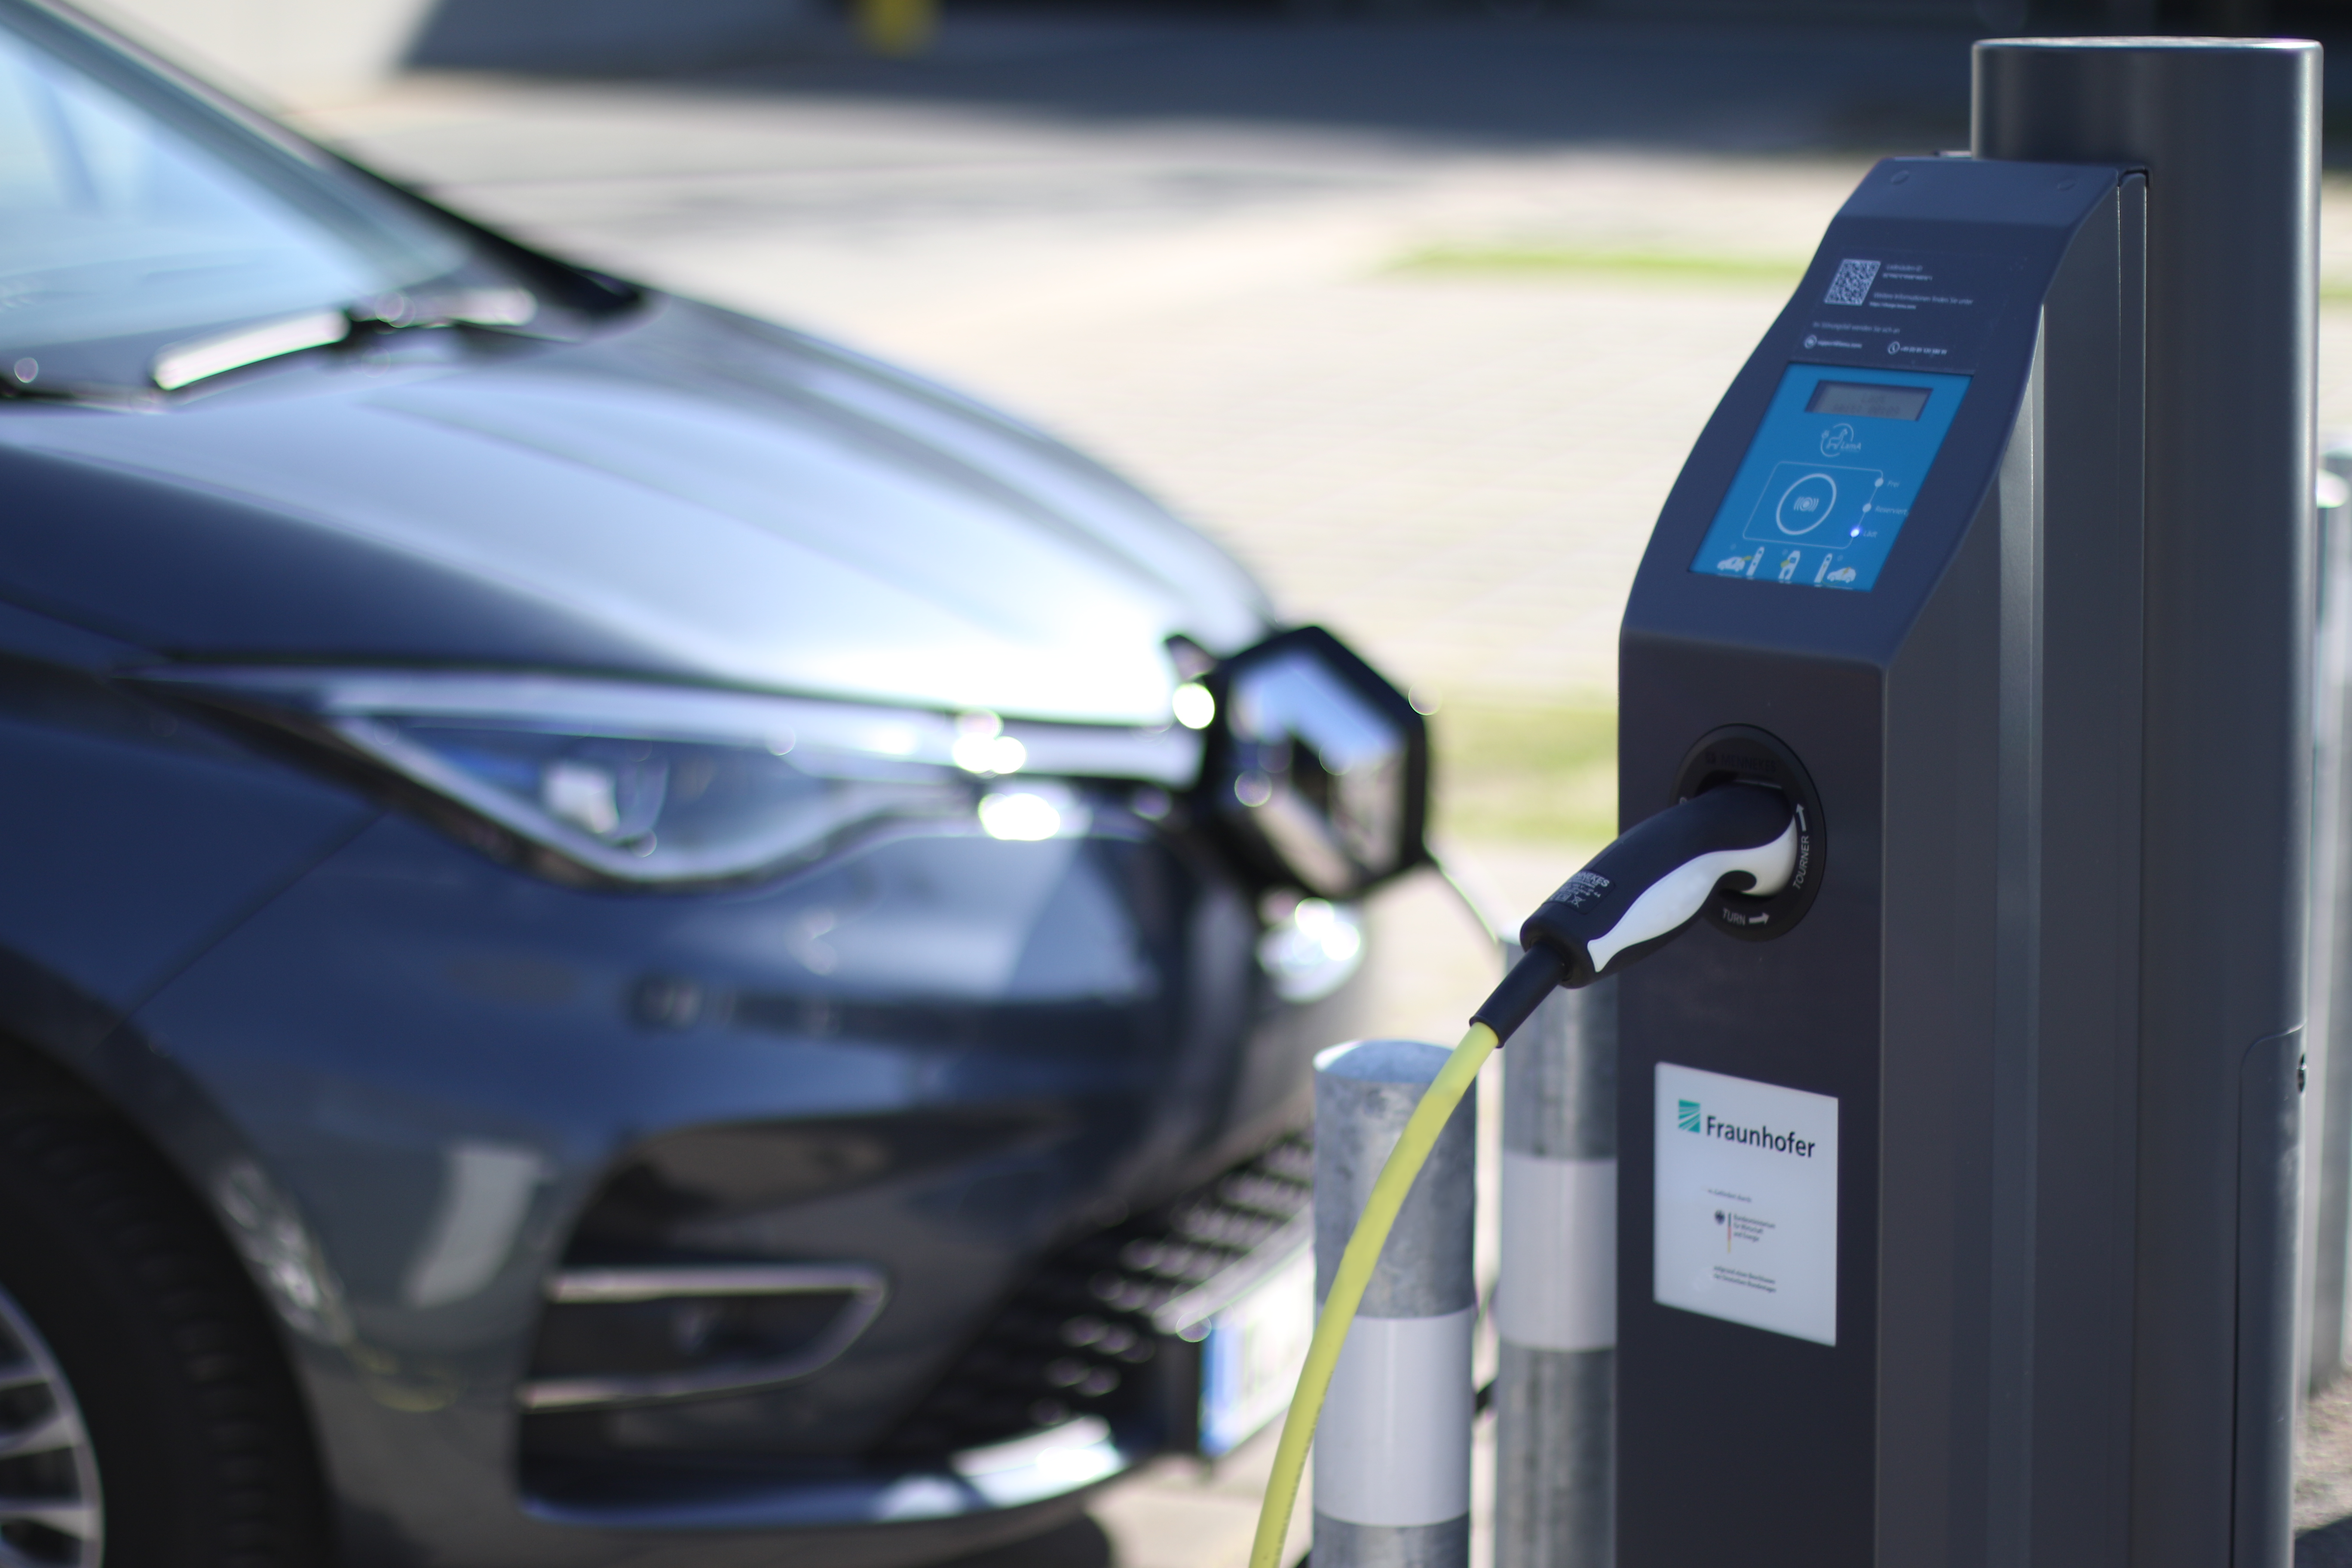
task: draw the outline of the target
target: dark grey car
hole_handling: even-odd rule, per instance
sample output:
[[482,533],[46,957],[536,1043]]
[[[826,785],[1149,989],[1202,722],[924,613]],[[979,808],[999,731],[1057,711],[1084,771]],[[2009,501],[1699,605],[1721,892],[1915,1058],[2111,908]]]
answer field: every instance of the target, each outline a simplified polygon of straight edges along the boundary
[[1280,1338],[1302,1322],[1307,1058],[1346,1032],[1363,947],[1351,898],[1420,860],[1427,745],[1410,706],[1326,634],[1280,629],[1245,572],[1118,478],[1013,420],[837,347],[538,256],[341,163],[42,2],[0,0],[0,1562],[88,1564],[911,1563],[1054,1525],[1094,1487],[1158,1450],[1227,1448],[1280,1406]]

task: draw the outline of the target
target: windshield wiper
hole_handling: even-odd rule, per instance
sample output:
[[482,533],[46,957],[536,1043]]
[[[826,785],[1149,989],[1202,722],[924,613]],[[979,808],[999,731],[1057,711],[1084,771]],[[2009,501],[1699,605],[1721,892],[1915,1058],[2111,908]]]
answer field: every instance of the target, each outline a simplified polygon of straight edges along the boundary
[[353,323],[346,311],[331,310],[308,312],[172,345],[156,354],[150,371],[154,384],[163,391],[173,391],[189,384],[262,361],[341,342],[350,335]]
[[435,293],[392,292],[339,308],[309,311],[169,345],[155,355],[149,373],[156,387],[168,392],[254,363],[343,342],[356,334],[455,326],[513,329],[528,324],[537,314],[538,301],[529,290],[519,288],[455,289]]

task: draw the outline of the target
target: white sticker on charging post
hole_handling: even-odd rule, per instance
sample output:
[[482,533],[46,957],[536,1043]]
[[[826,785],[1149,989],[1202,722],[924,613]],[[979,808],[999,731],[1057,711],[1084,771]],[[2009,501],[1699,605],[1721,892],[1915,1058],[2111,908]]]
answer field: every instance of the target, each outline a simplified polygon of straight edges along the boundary
[[1655,1068],[1654,1299],[1658,1303],[1828,1345],[1836,1344],[1838,1101],[1832,1097],[1662,1062]]

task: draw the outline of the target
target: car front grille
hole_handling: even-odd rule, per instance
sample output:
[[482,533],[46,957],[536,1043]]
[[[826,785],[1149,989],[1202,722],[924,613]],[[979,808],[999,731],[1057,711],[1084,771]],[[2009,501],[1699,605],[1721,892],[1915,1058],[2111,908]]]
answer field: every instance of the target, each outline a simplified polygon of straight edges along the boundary
[[1289,1134],[1252,1160],[1191,1193],[1047,1257],[875,1456],[900,1460],[929,1458],[989,1444],[1092,1414],[1128,1430],[1150,1429],[1160,1445],[1192,1447],[1198,1402],[1195,1304],[1217,1300],[1222,1283],[1260,1274],[1271,1253],[1291,1256],[1311,1236],[1312,1141],[1304,1132]]

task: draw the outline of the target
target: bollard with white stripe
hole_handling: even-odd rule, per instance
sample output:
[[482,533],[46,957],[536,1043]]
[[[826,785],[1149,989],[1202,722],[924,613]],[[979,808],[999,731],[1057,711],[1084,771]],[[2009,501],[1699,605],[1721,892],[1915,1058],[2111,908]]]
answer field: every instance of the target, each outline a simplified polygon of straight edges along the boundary
[[[1400,1214],[1342,1351],[1318,1427],[1314,1454],[1313,1568],[1467,1568],[1469,1531],[1472,1343],[1476,1311],[1473,1254],[1475,1204],[1475,1102],[1466,1099],[1447,1125]],[[1316,1058],[1316,1268],[1318,1308],[1374,1181],[1414,1107],[1450,1054],[1439,1046],[1414,1041],[1370,1040],[1331,1047]]]
[[1495,1312],[1500,1355],[1497,1379],[1496,1568],[1603,1568],[1613,1560],[1616,1144],[1616,983],[1612,978],[1580,991],[1555,993],[1515,1037],[1505,1057],[1500,1275]]

